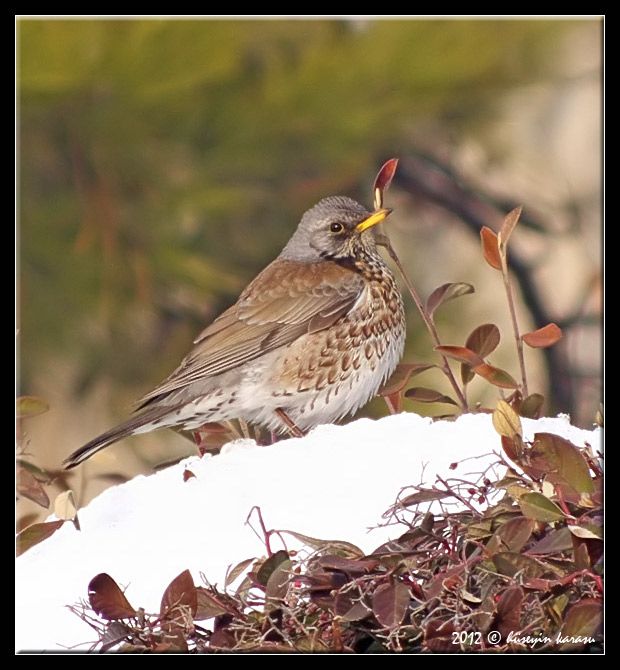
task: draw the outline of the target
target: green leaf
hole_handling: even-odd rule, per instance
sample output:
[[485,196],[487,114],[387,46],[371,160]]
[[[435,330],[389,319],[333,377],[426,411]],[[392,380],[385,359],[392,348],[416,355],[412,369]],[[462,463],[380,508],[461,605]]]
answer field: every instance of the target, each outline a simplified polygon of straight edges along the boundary
[[265,597],[267,610],[275,609],[281,606],[282,602],[286,596],[291,578],[293,562],[289,559],[280,562],[270,575],[265,586]]
[[499,573],[513,578],[517,573],[521,573],[527,577],[540,577],[544,572],[544,568],[534,559],[518,553],[512,552],[498,552],[491,558],[496,568]]
[[448,301],[475,292],[473,285],[466,283],[459,282],[457,283],[447,283],[440,286],[431,293],[426,302],[426,310],[431,320],[435,311],[439,306]]
[[537,419],[541,417],[542,412],[542,408],[544,404],[544,396],[537,393],[528,395],[521,403],[519,415],[526,418]]
[[525,494],[519,498],[518,503],[524,516],[542,522],[552,522],[560,520],[564,518],[564,514],[558,506],[542,494],[535,492]]
[[278,566],[285,561],[288,561],[290,557],[286,550],[279,550],[266,559],[258,570],[256,576],[256,581],[265,587],[269,579]]

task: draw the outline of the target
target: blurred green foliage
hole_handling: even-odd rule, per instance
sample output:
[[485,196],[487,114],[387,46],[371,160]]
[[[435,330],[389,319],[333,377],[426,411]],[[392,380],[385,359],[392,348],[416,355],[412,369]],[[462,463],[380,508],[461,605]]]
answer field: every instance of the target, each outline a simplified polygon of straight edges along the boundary
[[423,21],[23,20],[19,22],[20,261],[22,382],[26,390],[33,373],[50,357],[70,356],[82,372],[75,392],[105,371],[121,382],[154,383],[170,371],[196,331],[234,299],[249,279],[280,251],[303,211],[324,195],[345,193],[370,204],[370,183],[383,158],[406,153],[429,122],[447,124],[454,133],[480,132],[501,94],[517,84],[545,77],[545,52],[560,40],[570,23],[549,21]]

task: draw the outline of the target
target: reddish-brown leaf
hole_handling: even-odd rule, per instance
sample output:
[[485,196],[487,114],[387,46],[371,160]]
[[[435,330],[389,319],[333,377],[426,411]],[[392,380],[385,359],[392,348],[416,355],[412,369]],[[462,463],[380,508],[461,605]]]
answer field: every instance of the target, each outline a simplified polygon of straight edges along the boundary
[[465,295],[475,293],[474,286],[468,283],[458,282],[456,283],[447,283],[440,286],[431,293],[426,302],[426,309],[430,318],[432,318],[435,311],[440,305],[448,301]]
[[31,473],[22,466],[18,466],[17,473],[17,493],[22,496],[27,498],[45,508],[49,507],[50,501],[48,496],[40,481],[35,478]]
[[32,547],[54,534],[64,523],[63,519],[58,521],[37,523],[27,527],[18,534],[16,540],[16,555],[19,556]]
[[135,617],[136,613],[135,609],[131,606],[124,594],[114,579],[105,573],[100,573],[90,581],[88,587],[89,601],[93,610],[101,617],[110,621]]
[[517,388],[518,386],[517,382],[513,379],[509,373],[499,368],[497,368],[486,363],[483,363],[479,365],[472,366],[474,372],[495,386],[500,388],[513,389]]
[[500,342],[500,332],[498,328],[495,324],[482,324],[473,330],[468,337],[466,341],[465,346],[481,356],[480,357],[485,358],[489,355],[496,349]]
[[491,267],[497,270],[501,270],[501,259],[499,251],[498,239],[496,233],[486,226],[483,226],[480,231],[481,242],[484,258]]
[[189,570],[185,570],[176,577],[168,586],[163,594],[160,609],[160,617],[172,619],[178,615],[178,610],[182,608],[187,608],[193,617],[196,613],[197,609],[197,594],[195,586]]
[[[500,341],[500,332],[496,325],[492,324],[483,324],[472,331],[466,340],[465,347],[478,354],[481,358],[485,358],[496,349]],[[468,383],[474,378],[474,373],[469,365],[462,363],[461,368],[461,377],[464,384]]]
[[372,612],[370,608],[362,601],[362,595],[358,588],[357,592],[348,591],[347,593],[338,592],[335,597],[334,602],[334,610],[338,617],[349,622],[362,620],[368,617]]
[[337,570],[353,576],[359,576],[368,573],[379,565],[379,561],[375,559],[349,559],[341,556],[331,554],[319,557],[318,564],[323,568],[329,570]]
[[524,591],[518,586],[509,586],[502,594],[497,604],[497,617],[494,625],[504,638],[512,631],[516,632],[520,630],[521,610],[524,598]]
[[453,653],[459,650],[459,646],[454,644],[452,635],[456,630],[455,624],[453,619],[447,620],[448,621],[437,618],[428,621],[424,630],[424,641],[426,648],[430,651],[438,653]]
[[383,197],[385,192],[389,187],[396,171],[399,159],[397,158],[391,158],[384,163],[380,169],[375,180],[373,188],[375,210],[383,207]]
[[394,372],[380,389],[377,394],[385,397],[398,393],[404,389],[410,378],[427,370],[436,366],[433,364],[402,363],[404,364],[398,364]]
[[396,580],[379,586],[374,592],[372,600],[372,610],[379,623],[386,628],[392,629],[400,625],[404,618],[410,601],[410,595],[408,587],[404,584]]
[[552,475],[555,483],[565,483],[579,494],[590,494],[594,492],[594,485],[587,461],[577,447],[567,440],[559,436],[549,433],[536,433],[534,439],[531,451],[532,464],[536,467],[536,463],[540,458],[547,467],[547,476]]
[[512,437],[504,436],[501,436],[502,447],[509,459],[516,463],[519,463],[523,454],[523,441],[520,435],[516,435]]
[[487,551],[491,554],[501,551],[505,551],[520,552],[528,541],[534,528],[534,520],[526,518],[522,516],[518,516],[501,525],[487,544]]
[[222,600],[225,597],[217,594],[204,587],[196,587],[197,601],[197,608],[195,616],[195,620],[206,620],[227,613],[229,610]]
[[192,478],[196,478],[196,476],[191,470],[187,469],[185,469],[183,473],[183,481],[186,482],[190,479]]
[[541,539],[532,546],[526,553],[537,555],[555,554],[570,550],[573,546],[572,541],[571,534],[568,528],[564,527],[559,529],[550,531]]
[[522,207],[519,206],[508,213],[505,217],[498,235],[498,242],[500,249],[506,249],[510,238],[518,222],[522,212]]
[[545,326],[534,331],[524,334],[521,336],[524,342],[533,348],[544,348],[552,346],[562,338],[562,329],[554,323],[550,323]]
[[432,403],[437,402],[455,405],[458,405],[452,398],[432,389],[421,387],[412,387],[405,392],[403,396],[415,401],[425,403]]
[[584,646],[584,642],[573,642],[580,638],[591,638],[597,636],[601,627],[602,621],[602,605],[601,601],[593,599],[582,599],[570,608],[566,616],[561,632],[561,636],[565,641],[560,640],[561,643],[560,650],[574,650]]
[[450,345],[440,345],[435,347],[436,351],[443,355],[465,363],[473,367],[484,365],[484,362],[478,354],[465,347]]

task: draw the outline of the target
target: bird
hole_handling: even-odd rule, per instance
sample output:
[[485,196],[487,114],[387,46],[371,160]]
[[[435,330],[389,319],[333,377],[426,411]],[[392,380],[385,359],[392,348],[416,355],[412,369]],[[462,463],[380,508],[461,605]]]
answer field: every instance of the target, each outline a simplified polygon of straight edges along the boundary
[[283,251],[245,288],[234,305],[225,311],[198,335],[191,350],[172,374],[138,401],[132,417],[89,441],[63,461],[65,469],[73,468],[106,447],[126,437],[166,427],[196,430],[207,423],[241,419],[277,433],[299,435],[318,425],[336,422],[367,404],[394,371],[403,354],[406,332],[404,303],[395,278],[378,251],[377,226],[393,211],[385,207],[371,211],[347,196],[329,196],[305,212]]

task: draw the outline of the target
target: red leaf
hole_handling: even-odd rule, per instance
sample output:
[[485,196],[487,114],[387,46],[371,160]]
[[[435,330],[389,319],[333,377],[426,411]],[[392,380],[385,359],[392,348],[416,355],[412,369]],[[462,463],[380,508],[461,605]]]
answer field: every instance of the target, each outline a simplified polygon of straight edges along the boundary
[[497,617],[495,625],[504,639],[511,631],[516,631],[520,630],[521,609],[524,598],[524,592],[519,586],[509,586],[503,593],[497,605]]
[[480,231],[481,242],[484,258],[491,267],[497,270],[501,270],[501,258],[499,252],[498,239],[496,233],[486,226],[483,226]]
[[562,338],[562,330],[554,323],[550,323],[543,327],[534,331],[522,335],[523,341],[531,347],[534,348],[544,348],[552,346]]
[[426,309],[431,319],[435,311],[440,305],[448,301],[465,295],[474,293],[475,290],[472,284],[461,282],[455,283],[447,283],[440,286],[431,293],[426,302]]
[[196,476],[191,470],[187,469],[185,469],[183,473],[183,481],[186,482],[190,479],[192,478],[196,478]]
[[32,547],[51,536],[55,532],[64,524],[64,519],[59,521],[36,523],[26,528],[17,535],[16,542],[16,555],[19,556]]
[[136,613],[115,581],[115,580],[105,573],[100,573],[91,580],[88,586],[89,601],[93,610],[101,617],[108,620],[115,620],[135,617]]
[[197,610],[197,594],[195,586],[189,570],[185,570],[176,577],[169,585],[163,595],[160,608],[160,616],[163,618],[173,618],[178,614],[174,611],[183,607],[188,608],[194,617]]
[[465,346],[479,355],[480,357],[485,358],[489,355],[496,349],[500,342],[500,332],[498,328],[495,324],[482,324],[473,330],[466,340]]
[[375,180],[373,188],[375,209],[380,209],[383,205],[383,197],[384,193],[389,187],[396,171],[398,163],[398,158],[392,158],[385,162],[379,171]]
[[585,637],[596,637],[599,633],[602,622],[602,603],[594,599],[583,599],[572,606],[565,618],[561,633],[562,638],[561,643],[560,650],[574,649],[585,646],[582,643],[577,643],[572,641]]
[[410,595],[408,587],[400,581],[392,581],[378,587],[373,594],[372,603],[372,608],[377,621],[383,626],[391,629],[400,625],[403,620],[410,602]]
[[432,364],[410,363],[402,363],[397,366],[394,372],[391,376],[379,390],[377,394],[385,397],[390,396],[403,390],[410,378],[427,370],[436,366]]
[[505,371],[485,363],[480,364],[482,365],[472,366],[475,373],[482,377],[492,384],[500,388],[514,389],[518,387],[517,382]]
[[473,367],[484,365],[484,362],[480,356],[473,351],[465,347],[450,345],[441,345],[434,347],[436,351],[443,355],[465,363]]
[[432,652],[441,653],[453,653],[460,648],[453,643],[453,634],[456,630],[454,620],[442,620],[437,618],[429,620],[424,631],[424,640],[426,648]]
[[[484,358],[493,352],[499,344],[500,340],[500,332],[496,325],[492,324],[483,324],[472,331],[466,340],[465,347],[475,352],[482,358]],[[464,384],[469,383],[474,377],[474,373],[469,365],[463,363],[461,366],[461,377]]]

